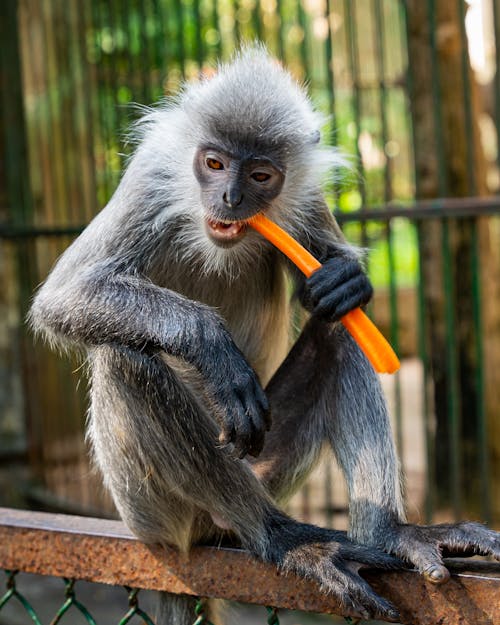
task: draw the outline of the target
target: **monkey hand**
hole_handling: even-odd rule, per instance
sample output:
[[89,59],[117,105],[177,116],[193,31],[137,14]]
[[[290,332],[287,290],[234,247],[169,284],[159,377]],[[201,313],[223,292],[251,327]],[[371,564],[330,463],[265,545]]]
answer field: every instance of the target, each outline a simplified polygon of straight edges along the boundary
[[428,526],[411,525],[401,524],[384,531],[376,543],[387,551],[412,563],[423,575],[427,580],[435,584],[441,584],[449,580],[450,574],[443,561],[443,556],[468,556],[472,555],[491,556],[500,561],[500,533],[489,529],[478,523],[466,522],[455,524],[443,524]]
[[312,274],[305,282],[298,295],[303,306],[315,316],[326,321],[335,322],[354,309],[367,303],[372,297],[373,289],[369,280],[363,270],[359,261],[355,259],[336,256],[326,260],[321,267]]
[[227,446],[236,457],[241,458],[248,454],[256,456],[262,451],[266,431],[270,429],[271,421],[268,401],[255,372],[246,360],[222,322],[217,319],[207,317],[203,323],[205,330],[203,340],[198,342],[193,359],[195,364],[202,376],[209,395],[214,404],[214,415],[221,428],[219,439],[222,446]]

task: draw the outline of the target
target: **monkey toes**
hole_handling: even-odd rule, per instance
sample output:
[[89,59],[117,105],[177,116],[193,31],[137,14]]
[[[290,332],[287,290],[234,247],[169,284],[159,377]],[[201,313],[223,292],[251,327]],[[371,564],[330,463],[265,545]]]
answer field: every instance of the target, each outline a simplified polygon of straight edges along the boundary
[[403,566],[402,561],[377,549],[360,545],[349,540],[344,532],[336,531],[300,523],[284,516],[275,515],[269,527],[272,552],[267,557],[285,572],[292,572],[304,578],[315,581],[323,591],[329,593],[337,599],[344,614],[364,619],[378,618],[397,623],[399,616],[397,610],[387,601],[375,593],[369,585],[358,573],[361,568],[397,569]]
[[[360,547],[356,545],[348,546],[333,542],[306,545],[290,550],[283,558],[280,568],[286,572],[293,572],[307,579],[311,579],[317,582],[323,591],[331,594],[336,597],[342,609],[343,614],[366,620],[376,618],[394,622],[399,621],[399,614],[396,608],[389,602],[375,593],[369,585],[357,572],[362,568],[372,567],[383,568],[392,568],[394,561],[386,559],[384,554],[377,551]],[[353,555],[357,558],[355,561],[350,559]]]
[[402,525],[395,530],[396,534],[389,532],[387,536],[387,544],[382,546],[392,553],[412,563],[424,576],[430,583],[439,584],[446,582],[450,576],[448,569],[444,566],[443,556],[468,556],[472,555],[491,556],[500,561],[500,533],[491,530],[478,523],[464,522],[457,524],[444,524],[429,526]]

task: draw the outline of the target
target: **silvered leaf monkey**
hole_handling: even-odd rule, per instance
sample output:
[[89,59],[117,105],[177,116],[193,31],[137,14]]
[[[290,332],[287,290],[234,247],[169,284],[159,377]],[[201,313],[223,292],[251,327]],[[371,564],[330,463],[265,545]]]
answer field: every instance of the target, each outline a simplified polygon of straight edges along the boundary
[[[257,557],[317,582],[337,597],[351,614],[397,620],[397,610],[372,590],[357,573],[355,562],[386,569],[399,565],[399,557],[416,566],[430,581],[443,582],[447,576],[440,549],[500,555],[500,535],[477,524],[420,527],[405,523],[397,461],[384,400],[375,372],[338,320],[347,312],[369,301],[372,290],[354,249],[347,244],[328,209],[321,190],[321,173],[339,157],[319,144],[320,119],[302,88],[258,46],[243,51],[212,78],[187,87],[175,100],[149,110],[136,127],[137,147],[111,200],[59,260],[34,299],[30,317],[34,328],[60,347],[75,344],[86,349],[90,365],[91,399],[88,433],[96,460],[123,520],[141,540],[189,549],[190,545],[229,533]],[[331,446],[346,476],[350,498],[350,528],[348,534],[295,521],[278,508],[302,483],[327,443]],[[279,253],[246,223],[261,210],[292,234],[324,264],[307,280]],[[287,277],[292,280],[301,303],[312,315],[288,356],[290,323]],[[191,601],[173,597],[163,604],[163,623],[183,625],[192,621]]]

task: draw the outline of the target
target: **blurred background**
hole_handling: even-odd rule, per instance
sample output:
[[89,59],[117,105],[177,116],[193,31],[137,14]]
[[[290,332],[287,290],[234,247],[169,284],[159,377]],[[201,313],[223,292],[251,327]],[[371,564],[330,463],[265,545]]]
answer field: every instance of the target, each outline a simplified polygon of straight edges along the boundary
[[[0,220],[0,505],[96,515],[114,516],[114,510],[89,464],[84,435],[87,383],[81,363],[59,357],[35,342],[23,322],[34,289],[46,276],[55,259],[112,195],[128,152],[124,134],[137,115],[130,103],[149,104],[177,92],[183,80],[194,80],[231,55],[241,42],[260,40],[308,87],[314,103],[329,117],[322,138],[351,156],[353,172],[326,184],[328,201],[350,241],[369,249],[368,269],[377,292],[369,311],[403,360],[399,374],[383,377],[406,481],[410,519],[421,522],[473,518],[500,527],[500,153],[500,2],[494,0],[34,0],[3,0],[1,9]],[[342,477],[329,457],[291,504],[291,512],[304,519],[346,527],[346,498]]]

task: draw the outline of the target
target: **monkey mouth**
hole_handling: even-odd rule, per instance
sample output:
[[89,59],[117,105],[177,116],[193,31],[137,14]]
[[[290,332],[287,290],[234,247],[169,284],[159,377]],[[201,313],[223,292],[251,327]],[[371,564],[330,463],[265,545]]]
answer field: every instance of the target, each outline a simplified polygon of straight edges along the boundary
[[218,220],[207,217],[205,220],[207,231],[209,235],[216,243],[225,244],[230,244],[240,239],[244,234],[247,228],[246,222],[241,221]]

